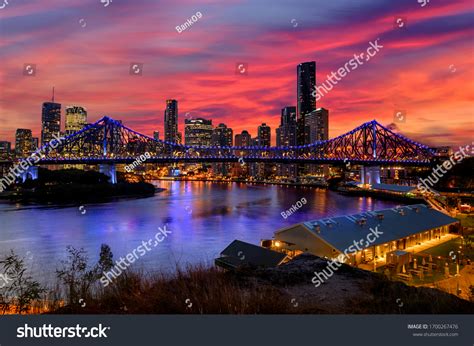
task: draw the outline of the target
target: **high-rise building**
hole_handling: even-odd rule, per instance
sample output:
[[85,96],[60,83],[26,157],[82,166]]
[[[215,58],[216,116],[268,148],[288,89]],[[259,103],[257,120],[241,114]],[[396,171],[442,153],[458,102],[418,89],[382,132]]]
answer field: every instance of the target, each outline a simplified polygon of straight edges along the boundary
[[212,120],[207,120],[203,118],[197,118],[193,119],[185,119],[185,145],[211,146],[212,135],[213,133]]
[[31,154],[32,150],[32,131],[29,129],[18,129],[16,130],[15,141],[15,152],[18,158],[19,157],[25,157]]
[[309,130],[305,122],[305,116],[316,109],[316,98],[314,94],[316,83],[316,65],[315,61],[300,63],[297,67],[297,145],[303,145],[308,143],[309,137],[308,139]]
[[297,67],[297,117],[298,119],[311,112],[316,109],[316,97],[312,95],[315,89],[316,81],[316,64],[315,61],[300,63]]
[[172,99],[168,99],[166,102],[166,107],[164,115],[164,130],[165,132],[164,137],[165,141],[173,143],[177,143],[178,127],[178,102]]
[[55,136],[60,136],[61,116],[61,104],[54,102],[54,88],[53,86],[52,102],[44,102],[42,106],[42,120],[41,141],[41,145],[45,145],[49,143]]
[[178,132],[176,138],[176,143],[178,144],[182,144],[183,142],[183,136],[181,132]]
[[290,125],[296,125],[296,118],[297,120],[296,113],[296,107],[294,106],[288,106],[281,109],[281,124],[279,124],[283,126]]
[[270,147],[271,145],[271,128],[265,123],[261,123],[263,124],[258,127],[258,137],[257,135],[258,141],[258,145],[261,146],[266,147]]
[[42,123],[41,140],[41,144],[44,145],[48,144],[52,140],[53,140],[55,135],[58,136],[60,135],[61,113],[61,104],[53,102],[44,102],[42,106]]
[[68,136],[83,129],[87,122],[87,110],[80,106],[69,106],[65,108],[65,135]]
[[39,138],[37,137],[32,137],[31,152],[36,151],[39,147]]
[[[317,141],[321,141],[326,140],[329,138],[328,110],[324,108],[319,108],[306,115],[305,119],[307,126],[309,130],[309,138],[308,143],[313,143]],[[318,176],[325,176],[329,173],[329,169],[327,165],[309,165],[308,170],[309,173],[314,174]],[[318,154],[323,155],[322,149],[318,149],[320,150]]]
[[159,140],[159,135],[160,135],[159,131],[154,131],[153,133],[153,137],[155,140]]
[[211,144],[214,145],[222,147],[228,146],[232,146],[233,144],[233,130],[222,123],[220,123],[213,131]]
[[281,110],[281,121],[280,125],[276,130],[276,146],[296,146],[297,132],[296,107],[292,106],[288,106]]
[[324,108],[319,108],[309,113],[306,117],[306,123],[309,129],[309,142],[313,143],[317,141],[327,140],[329,137],[328,129],[329,131],[328,116],[328,110]]
[[0,141],[0,159],[7,159],[11,153],[11,143],[7,141]]
[[252,140],[251,136],[247,130],[244,130],[240,133],[242,134],[236,134],[235,139],[235,146],[250,146],[251,144],[251,140]]

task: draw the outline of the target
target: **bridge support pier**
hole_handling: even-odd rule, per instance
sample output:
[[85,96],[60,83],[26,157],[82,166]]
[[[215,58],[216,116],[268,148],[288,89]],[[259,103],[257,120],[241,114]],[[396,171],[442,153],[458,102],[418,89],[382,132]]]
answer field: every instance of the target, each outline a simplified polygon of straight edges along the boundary
[[366,166],[361,166],[360,177],[362,185],[363,184],[380,184],[380,167],[378,166],[372,166],[364,167]]
[[115,164],[100,164],[99,167],[99,172],[109,177],[110,178],[109,181],[110,183],[115,184],[117,183],[117,179],[116,170]]
[[23,171],[19,177],[20,177],[23,183],[27,180],[28,176],[30,176],[32,180],[37,180],[38,178],[38,166],[29,166],[27,170]]

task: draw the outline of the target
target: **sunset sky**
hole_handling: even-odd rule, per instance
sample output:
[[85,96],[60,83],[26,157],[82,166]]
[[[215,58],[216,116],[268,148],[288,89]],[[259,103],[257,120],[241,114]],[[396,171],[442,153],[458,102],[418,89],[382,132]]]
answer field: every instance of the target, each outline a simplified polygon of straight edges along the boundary
[[[40,137],[41,103],[50,100],[52,86],[56,88],[56,101],[62,104],[64,129],[64,106],[79,105],[87,107],[89,123],[105,115],[121,120],[128,126],[149,136],[158,129],[163,139],[163,116],[166,98],[178,99],[180,132],[184,130],[184,116],[211,118],[215,126],[222,122],[233,128],[235,134],[246,129],[255,137],[257,126],[263,122],[271,126],[273,144],[282,106],[296,106],[296,67],[299,62],[316,61],[316,84],[321,84],[331,72],[341,67],[357,53],[365,52],[370,42],[378,39],[383,48],[377,55],[342,79],[316,106],[329,109],[331,138],[374,118],[384,125],[392,124],[395,111],[404,110],[407,114],[406,122],[397,124],[400,132],[427,145],[466,145],[472,143],[474,72],[473,54],[474,12],[472,0],[431,0],[424,8],[415,0],[247,0],[208,0],[198,1],[176,0],[114,0],[106,7],[98,0],[11,0],[0,12],[0,140],[13,141],[16,128],[32,128],[34,136]],[[180,34],[175,29],[199,10],[203,17]],[[144,63],[143,76],[129,75],[130,62]],[[25,63],[37,64],[36,76],[23,76]],[[237,62],[248,62],[248,75],[240,75],[235,72]],[[399,16],[405,21],[402,29],[393,25]]]

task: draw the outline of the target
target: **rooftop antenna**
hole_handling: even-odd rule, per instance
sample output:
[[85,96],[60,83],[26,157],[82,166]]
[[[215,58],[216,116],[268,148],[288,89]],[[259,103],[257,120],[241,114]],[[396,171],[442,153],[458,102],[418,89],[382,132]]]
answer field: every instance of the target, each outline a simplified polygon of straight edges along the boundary
[[52,101],[54,104],[54,92],[55,90],[54,85],[52,91],[53,91],[52,96]]

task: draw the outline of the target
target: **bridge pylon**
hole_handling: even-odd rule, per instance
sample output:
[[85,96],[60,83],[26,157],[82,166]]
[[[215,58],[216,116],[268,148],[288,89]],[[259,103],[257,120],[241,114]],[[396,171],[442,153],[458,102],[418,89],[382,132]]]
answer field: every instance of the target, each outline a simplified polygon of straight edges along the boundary
[[360,174],[361,183],[364,184],[380,184],[381,180],[380,179],[380,166],[366,166],[362,165],[361,167]]
[[117,179],[116,170],[115,164],[111,163],[113,164],[100,164],[99,167],[99,172],[109,177],[109,179],[110,183],[115,184],[117,183]]

